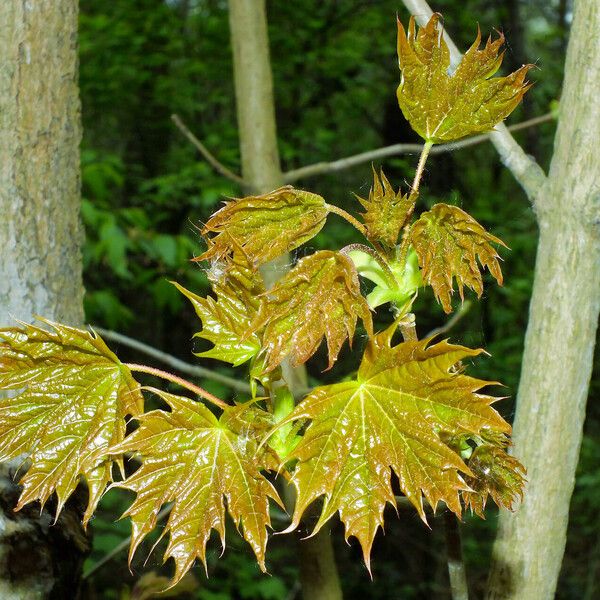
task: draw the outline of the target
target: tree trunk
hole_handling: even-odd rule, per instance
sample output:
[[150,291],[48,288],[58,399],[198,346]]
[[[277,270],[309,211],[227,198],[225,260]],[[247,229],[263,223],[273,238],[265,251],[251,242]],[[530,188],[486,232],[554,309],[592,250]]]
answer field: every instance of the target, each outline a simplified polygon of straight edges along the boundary
[[528,481],[523,504],[515,514],[501,513],[498,537],[495,543],[488,595],[490,599],[553,599],[564,551],[569,508],[581,440],[600,303],[600,164],[596,147],[600,138],[600,6],[596,0],[578,0],[575,4],[575,13],[566,60],[565,77],[555,149],[548,180],[536,199],[540,236],[514,428],[514,453],[528,469]]
[[[272,78],[269,53],[265,0],[230,0],[230,25],[234,64],[235,86],[243,177],[246,182],[249,193],[264,193],[282,186],[282,178],[277,141]],[[303,595],[306,600],[341,600],[342,594],[328,528],[324,527],[315,537],[305,541],[299,541],[300,572]],[[306,373],[304,368],[293,369],[284,363],[283,368],[284,378],[291,392],[296,396],[299,389],[306,389]],[[286,255],[266,266],[262,271],[267,287],[275,282],[288,268],[290,257]]]
[[[77,84],[77,0],[1,0],[0,5],[0,302],[0,327],[14,324],[14,318],[30,321],[37,314],[66,323],[79,324],[83,322],[80,244],[82,235],[79,219],[79,173],[80,109]],[[64,511],[55,526],[53,516],[33,505],[17,513],[13,512],[19,490],[13,481],[15,465],[0,465],[0,597],[4,600],[76,597],[83,560],[88,544],[80,523],[80,515],[72,506]]]

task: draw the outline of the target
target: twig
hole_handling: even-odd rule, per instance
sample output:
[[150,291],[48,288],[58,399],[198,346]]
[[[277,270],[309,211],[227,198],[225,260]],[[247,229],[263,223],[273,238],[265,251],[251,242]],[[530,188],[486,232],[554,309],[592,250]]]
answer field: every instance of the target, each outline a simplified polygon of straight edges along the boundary
[[[489,136],[500,156],[502,162],[512,173],[515,178],[525,191],[532,204],[537,200],[538,193],[546,180],[546,175],[536,161],[525,152],[511,135],[508,128],[503,124],[499,124]],[[414,17],[420,26],[424,26],[429,20],[433,12],[425,0],[403,0],[404,4]],[[444,29],[443,31],[444,38],[449,49],[452,65],[456,65],[461,61],[462,54]]]
[[[282,176],[285,183],[291,183],[303,178],[345,170],[364,163],[384,158],[406,154],[417,154],[422,152],[424,144],[412,143],[402,143],[383,147],[329,162],[321,162],[289,171]],[[473,136],[456,142],[433,146],[429,154],[431,156],[450,152],[492,140],[492,133]],[[548,113],[505,128],[509,131],[517,131],[536,126],[554,119],[553,113]]]
[[428,338],[439,335],[443,335],[452,329],[470,310],[472,306],[472,302],[469,300],[467,300],[462,303],[460,307],[448,321],[443,325],[439,327],[433,329],[426,334],[424,338]]
[[458,520],[455,514],[447,509],[444,514],[448,569],[451,593],[452,600],[469,600],[468,588],[465,565],[464,565]]
[[215,171],[232,181],[241,186],[246,186],[244,179],[223,165],[189,129],[177,114],[172,114],[171,118],[174,123],[186,138],[193,144]]
[[[189,375],[213,380],[223,384],[237,391],[245,393],[251,393],[251,389],[249,385],[237,379],[216,372],[204,367],[188,363],[144,343],[119,333],[96,326],[92,326],[93,330],[98,332],[102,337],[141,352],[158,360],[181,372]],[[258,393],[262,394],[262,390]]]
[[[129,536],[118,544],[110,551],[83,573],[82,579],[87,579],[107,563],[112,560],[129,546],[131,541],[131,536]],[[158,514],[155,521],[158,523],[164,519],[170,513],[172,506],[165,506]]]

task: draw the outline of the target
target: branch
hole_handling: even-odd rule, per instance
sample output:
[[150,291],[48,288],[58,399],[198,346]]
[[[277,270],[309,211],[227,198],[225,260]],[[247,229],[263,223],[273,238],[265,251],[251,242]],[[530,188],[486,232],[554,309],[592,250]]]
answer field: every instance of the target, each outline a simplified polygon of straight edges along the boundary
[[204,367],[190,364],[144,343],[119,333],[96,326],[92,326],[92,329],[97,332],[104,338],[141,352],[158,360],[181,372],[189,375],[213,380],[223,384],[237,391],[245,393],[252,393],[249,385],[237,379],[219,373]]
[[445,531],[447,554],[447,561],[452,600],[468,600],[469,597],[466,571],[463,558],[458,517],[447,509],[444,513]]
[[[509,132],[508,128],[503,124],[498,124],[490,135],[490,139],[497,151],[503,164],[510,170],[517,181],[523,188],[532,204],[537,200],[538,193],[546,180],[546,176],[541,168],[533,158],[526,154]],[[415,18],[419,26],[424,26],[429,20],[433,12],[425,0],[402,0],[405,6]],[[452,65],[455,66],[461,61],[462,55],[444,28],[443,35],[449,49]]]
[[[345,170],[361,164],[384,158],[406,154],[420,154],[423,150],[425,144],[411,143],[402,143],[383,147],[329,162],[321,162],[289,171],[283,175],[284,183],[291,183],[303,178]],[[495,132],[470,137],[456,142],[433,146],[430,151],[429,156],[446,153],[493,140],[492,136]],[[508,131],[517,131],[536,126],[543,123],[551,121],[555,118],[552,113],[548,113],[507,127],[501,125]],[[508,165],[501,154],[501,158],[507,167]],[[513,138],[508,134],[511,140]]]
[[171,119],[184,136],[193,144],[206,160],[213,168],[217,172],[226,178],[241,186],[246,186],[244,179],[229,169],[220,162],[188,128],[177,114],[172,114]]

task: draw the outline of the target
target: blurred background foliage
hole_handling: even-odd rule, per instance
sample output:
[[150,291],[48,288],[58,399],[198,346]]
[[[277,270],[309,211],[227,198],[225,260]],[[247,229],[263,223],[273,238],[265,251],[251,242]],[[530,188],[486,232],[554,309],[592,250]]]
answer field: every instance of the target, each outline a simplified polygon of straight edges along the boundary
[[[192,334],[199,329],[194,313],[168,281],[175,280],[198,293],[208,291],[202,267],[188,261],[203,250],[197,228],[226,197],[240,195],[236,186],[212,171],[169,119],[175,112],[221,161],[235,171],[239,166],[227,7],[225,0],[80,0],[80,77],[84,130],[82,149],[83,217],[87,233],[84,249],[87,322],[122,332],[185,360],[192,360]],[[267,0],[281,158],[284,171],[396,143],[419,141],[401,116],[395,97],[398,75],[395,47],[396,12],[405,23],[409,17],[400,2],[384,0]],[[488,280],[485,294],[450,332],[453,341],[486,348],[492,355],[471,365],[475,374],[505,383],[505,394],[514,399],[518,382],[537,238],[534,216],[525,197],[488,143],[430,158],[422,189],[425,206],[441,200],[462,206],[511,248],[503,252],[505,287],[498,287]],[[483,33],[503,31],[507,39],[504,73],[530,61],[539,67],[530,74],[535,85],[509,122],[514,123],[549,112],[559,98],[571,10],[569,0],[438,0],[433,6],[444,14],[447,26],[461,49],[471,45],[478,23]],[[390,510],[386,531],[375,543],[371,583],[355,544],[345,545],[339,525],[333,525],[337,556],[347,598],[448,599],[443,533],[436,516],[429,531],[412,512],[401,512],[398,520]],[[294,544],[276,535],[270,543],[269,577],[261,576],[246,546],[232,535],[222,559],[215,539],[207,579],[199,566],[170,597],[222,600],[233,598],[290,600],[298,595]],[[599,408],[591,403],[573,505],[570,530],[558,598],[591,599],[599,594],[600,541]],[[160,545],[143,565],[154,539],[138,551],[130,574],[123,551],[87,578],[90,598],[149,598],[171,565],[161,566]],[[370,164],[301,181],[295,185],[322,194],[328,201],[356,213],[360,206],[352,194],[366,195],[372,181]],[[467,564],[475,598],[482,596],[497,513],[491,508],[486,522],[466,517],[463,532]],[[125,496],[114,491],[107,495],[93,524],[94,546],[88,570],[128,536],[128,522],[113,523],[127,505]],[[555,124],[551,122],[516,134],[519,141],[547,169],[551,154]],[[300,255],[320,247],[338,248],[356,239],[347,226],[334,216],[320,235]],[[447,320],[429,293],[423,293],[415,305],[420,336]],[[354,369],[357,361],[347,352],[333,370],[323,375],[324,357],[317,355],[308,365],[311,382],[334,380]],[[418,157],[400,156],[380,162],[395,185],[408,185]],[[208,379],[201,384],[225,397],[232,392]],[[513,400],[505,400],[499,407],[510,419]],[[227,368],[206,359],[202,365],[231,374]],[[135,357],[129,349],[115,347],[124,359]]]

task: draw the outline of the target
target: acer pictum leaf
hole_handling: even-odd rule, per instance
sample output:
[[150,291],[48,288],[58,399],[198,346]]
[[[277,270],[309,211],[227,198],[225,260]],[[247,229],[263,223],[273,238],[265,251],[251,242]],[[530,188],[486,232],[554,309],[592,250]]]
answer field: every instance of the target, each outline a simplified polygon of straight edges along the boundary
[[454,290],[453,281],[455,277],[461,301],[464,297],[463,290],[464,286],[471,288],[480,297],[483,291],[482,277],[477,261],[487,268],[500,285],[504,282],[499,262],[500,258],[492,243],[507,247],[500,239],[487,232],[477,221],[458,207],[445,204],[435,204],[431,210],[423,213],[410,229],[409,241],[417,254],[424,282],[432,287],[445,312],[451,312],[451,296]]
[[425,140],[436,143],[449,142],[471,135],[489,131],[508,116],[516,107],[530,86],[524,79],[533,65],[525,65],[506,77],[492,77],[499,69],[504,54],[499,52],[505,40],[502,34],[493,42],[490,37],[484,47],[480,49],[481,35],[479,28],[475,40],[454,71],[450,73],[450,53],[439,26],[442,15],[435,13],[427,24],[416,32],[415,21],[411,16],[407,35],[402,24],[398,19],[398,56],[401,73],[401,81],[397,91],[399,106],[414,130]]
[[276,490],[260,471],[274,459],[264,459],[265,450],[257,451],[258,444],[252,427],[234,432],[227,421],[232,419],[239,424],[239,407],[232,407],[217,419],[204,405],[187,398],[151,389],[169,405],[171,411],[154,410],[139,417],[140,427],[120,444],[113,447],[114,453],[135,452],[142,461],[141,467],[124,481],[112,485],[137,493],[136,498],[124,515],[130,517],[133,529],[130,553],[130,560],[141,542],[156,525],[158,512],[165,503],[173,503],[163,534],[170,537],[163,559],[174,558],[175,571],[171,585],[176,584],[199,558],[206,565],[206,548],[212,529],[218,531],[224,549],[226,512],[228,513],[254,552],[261,569],[265,571],[265,553],[267,541],[267,529],[270,525],[269,498],[282,505]]
[[[16,397],[0,397],[0,460],[8,460],[27,454],[32,464],[19,482],[24,487],[16,509],[37,499],[43,505],[55,491],[57,498],[57,516],[83,476],[89,486],[89,500],[83,523],[89,520],[111,476],[112,462],[109,458],[108,448],[124,439],[127,415],[138,416],[143,412],[143,397],[128,368],[110,351],[101,338],[94,333],[39,319],[47,328],[24,323],[19,327],[0,329],[0,390],[21,391]],[[122,467],[121,461],[117,456],[116,461]]]

